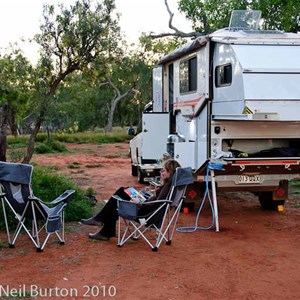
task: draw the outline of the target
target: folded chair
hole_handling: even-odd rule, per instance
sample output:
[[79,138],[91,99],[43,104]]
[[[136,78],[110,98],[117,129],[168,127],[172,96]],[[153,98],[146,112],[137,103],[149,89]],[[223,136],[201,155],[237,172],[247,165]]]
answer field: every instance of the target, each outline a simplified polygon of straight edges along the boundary
[[[47,203],[34,196],[31,187],[31,182],[33,167],[30,165],[24,164],[0,162],[0,196],[2,204],[4,218],[9,247],[13,248],[18,237],[23,228],[35,246],[39,253],[43,250],[51,234],[55,234],[62,245],[65,241],[64,236],[64,208],[71,200],[71,195],[76,191],[72,190],[67,190],[53,201]],[[8,222],[9,212],[11,212],[16,220],[16,224],[12,238],[10,232],[11,222]]]
[[[118,201],[118,213],[119,217],[118,224],[118,246],[121,247],[130,239],[134,239],[143,238],[152,249],[153,251],[157,251],[162,242],[165,241],[167,245],[170,245],[175,229],[182,203],[185,197],[185,193],[187,185],[193,183],[193,176],[191,168],[177,168],[173,176],[170,191],[166,199],[151,201],[146,201],[139,204],[122,199],[116,195],[112,196]],[[144,205],[155,205],[155,209],[147,215],[139,215],[139,209]],[[121,231],[122,225],[126,227]]]

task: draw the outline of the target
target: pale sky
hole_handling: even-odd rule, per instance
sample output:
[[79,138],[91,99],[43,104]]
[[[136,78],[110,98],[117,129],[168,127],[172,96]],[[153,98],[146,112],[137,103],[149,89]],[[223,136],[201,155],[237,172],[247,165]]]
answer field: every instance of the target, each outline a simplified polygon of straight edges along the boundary
[[[39,32],[39,26],[42,15],[42,11],[43,3],[63,3],[67,6],[75,2],[75,0],[0,0],[0,49],[2,54],[2,49],[6,47],[11,43],[18,42],[27,57],[34,61],[37,51],[37,46],[30,44],[21,42],[20,39],[23,38],[27,39],[32,37]],[[120,22],[121,29],[131,42],[138,43],[138,38],[142,32],[155,32],[153,33],[170,32],[168,25],[169,16],[164,4],[164,0],[115,0],[118,13],[121,13]],[[191,31],[190,23],[181,15],[177,12],[177,4],[178,0],[167,0],[171,9],[175,14],[173,20],[173,25],[182,30]]]

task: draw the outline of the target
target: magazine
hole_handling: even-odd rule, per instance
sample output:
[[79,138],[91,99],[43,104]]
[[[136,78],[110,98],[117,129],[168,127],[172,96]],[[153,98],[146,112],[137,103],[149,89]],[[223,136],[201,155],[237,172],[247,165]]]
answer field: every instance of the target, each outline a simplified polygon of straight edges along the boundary
[[133,187],[129,187],[124,190],[130,197],[138,202],[144,202],[146,199],[143,194],[138,191],[134,188]]

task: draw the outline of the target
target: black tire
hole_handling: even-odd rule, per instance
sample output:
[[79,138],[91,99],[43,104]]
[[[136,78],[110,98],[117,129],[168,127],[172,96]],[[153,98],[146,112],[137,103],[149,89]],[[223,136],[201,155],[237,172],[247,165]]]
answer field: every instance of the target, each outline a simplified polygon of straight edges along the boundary
[[131,159],[131,175],[133,176],[137,176],[137,166],[134,165],[133,162],[132,158],[131,149],[129,151],[129,155]]
[[137,172],[138,182],[141,183],[145,183],[144,180],[145,177],[143,173],[140,168],[137,168]]
[[259,195],[258,195],[261,207],[264,210],[277,210],[279,204],[280,205],[284,205],[285,200],[276,200],[278,201],[273,200],[273,193],[271,192],[260,192]]
[[138,174],[137,166],[134,166],[132,163],[131,165],[131,175],[133,176],[137,176]]

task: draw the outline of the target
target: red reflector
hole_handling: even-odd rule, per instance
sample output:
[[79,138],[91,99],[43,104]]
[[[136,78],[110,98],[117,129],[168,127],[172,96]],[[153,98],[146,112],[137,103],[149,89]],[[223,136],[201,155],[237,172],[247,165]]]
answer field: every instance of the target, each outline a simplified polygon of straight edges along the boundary
[[276,191],[277,195],[280,197],[284,196],[285,194],[285,190],[282,188],[278,188]]
[[196,197],[197,193],[193,190],[191,190],[188,194],[189,197],[193,199]]

